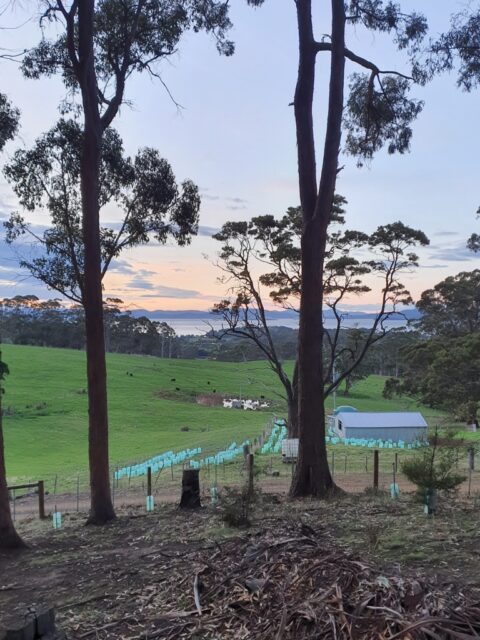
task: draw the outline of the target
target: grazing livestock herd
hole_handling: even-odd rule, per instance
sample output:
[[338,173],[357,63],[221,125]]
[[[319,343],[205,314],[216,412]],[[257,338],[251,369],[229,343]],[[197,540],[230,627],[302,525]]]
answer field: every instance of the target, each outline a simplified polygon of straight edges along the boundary
[[223,399],[223,408],[229,408],[249,410],[254,411],[260,409],[268,409],[271,405],[265,401],[261,402],[258,400],[245,399],[245,400],[234,398],[229,399]]

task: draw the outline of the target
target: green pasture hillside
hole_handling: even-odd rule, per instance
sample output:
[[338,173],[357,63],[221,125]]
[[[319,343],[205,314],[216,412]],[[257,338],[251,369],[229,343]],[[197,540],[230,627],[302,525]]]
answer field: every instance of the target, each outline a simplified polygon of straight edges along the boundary
[[[278,380],[265,362],[228,363],[202,360],[172,360],[143,356],[108,354],[108,371],[110,428],[110,457],[113,465],[142,460],[167,450],[200,446],[205,450],[217,450],[233,442],[255,437],[263,431],[275,412],[281,415],[285,409]],[[3,398],[7,471],[10,481],[86,471],[87,466],[87,404],[85,370],[85,353],[78,351],[4,344],[3,358],[10,368]],[[373,376],[355,386],[349,399],[337,395],[337,404],[352,404],[359,409],[385,411],[417,408],[413,402],[406,399],[390,401],[382,399],[383,378]],[[214,394],[258,398],[263,396],[273,404],[269,410],[254,412],[202,406],[197,403],[197,396]],[[423,409],[433,425],[439,414]]]

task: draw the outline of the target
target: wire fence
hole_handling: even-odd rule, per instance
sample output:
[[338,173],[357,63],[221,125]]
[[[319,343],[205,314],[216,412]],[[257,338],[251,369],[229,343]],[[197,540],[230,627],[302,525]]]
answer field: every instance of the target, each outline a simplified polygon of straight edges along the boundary
[[[330,470],[336,483],[347,492],[362,492],[374,486],[374,450],[355,447],[339,447],[333,446],[328,448]],[[84,472],[67,476],[55,475],[41,479],[44,484],[44,509],[47,517],[57,511],[64,513],[87,512],[90,504],[88,474]],[[261,445],[269,433],[268,428],[252,447],[255,454],[255,474],[257,486],[264,492],[287,494],[295,471],[295,463],[285,464],[280,454],[260,454]],[[203,502],[209,501],[213,486],[221,496],[222,488],[240,486],[246,481],[247,469],[243,455],[236,459],[215,464],[206,464],[199,469]],[[414,491],[414,487],[402,473],[402,461],[420,455],[422,450],[408,451],[385,449],[378,451],[378,490],[390,491],[390,484],[397,484],[401,492]],[[116,507],[145,507],[147,494],[147,475],[118,477],[118,465],[112,465],[110,470],[112,497]],[[189,461],[152,472],[152,494],[155,505],[166,503],[178,503],[180,499],[183,470],[191,468]],[[456,469],[467,478],[459,488],[460,493],[472,497],[480,493],[480,469],[476,468],[469,444],[456,447]],[[10,492],[12,514],[15,520],[39,517],[39,505],[38,488],[15,489]],[[206,458],[215,456],[215,451],[201,453]]]

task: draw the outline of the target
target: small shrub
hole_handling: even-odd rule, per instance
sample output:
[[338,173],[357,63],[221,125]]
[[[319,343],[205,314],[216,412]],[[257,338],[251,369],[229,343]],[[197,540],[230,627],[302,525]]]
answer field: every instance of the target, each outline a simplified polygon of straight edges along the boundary
[[225,487],[221,500],[220,507],[222,519],[228,526],[238,528],[248,528],[251,524],[251,517],[255,506],[259,498],[259,491],[256,489],[250,491],[246,483],[242,488],[230,487]]
[[181,432],[187,432],[191,429],[187,426],[182,426],[180,429]]
[[447,492],[455,490],[467,477],[455,471],[457,455],[456,457],[457,446],[451,443],[446,445],[442,443],[446,441],[438,439],[437,432],[431,439],[429,445],[422,450],[422,453],[411,459],[407,460],[402,463],[402,472],[411,482],[417,486],[419,494],[425,499],[429,492],[434,491],[442,491]]
[[371,550],[376,550],[380,542],[381,536],[383,529],[380,525],[373,523],[368,524],[365,530],[366,540]]

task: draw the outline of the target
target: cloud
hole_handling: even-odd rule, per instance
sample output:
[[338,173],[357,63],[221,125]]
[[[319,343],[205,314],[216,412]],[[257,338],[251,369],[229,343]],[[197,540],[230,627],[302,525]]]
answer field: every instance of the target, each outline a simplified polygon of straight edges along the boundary
[[200,224],[198,231],[198,235],[201,236],[211,237],[213,235],[219,232],[220,230],[219,228],[201,225]]
[[134,270],[135,276],[126,284],[126,288],[131,289],[152,290],[156,289],[156,285],[148,278],[157,274],[153,271],[142,269]]
[[118,259],[114,259],[111,263],[109,269],[110,272],[125,274],[136,274],[137,270],[133,267],[131,263],[126,260]]
[[449,266],[446,264],[432,264],[428,265],[422,264],[421,267],[423,269],[439,269],[446,268]]
[[452,231],[442,230],[444,231],[439,231],[434,233],[433,235],[435,236],[442,237],[447,237],[458,236],[459,234],[460,233],[456,231]]
[[156,293],[148,294],[144,294],[139,297],[143,298],[171,298],[180,299],[199,298],[203,298],[202,294],[197,291],[160,285],[158,286],[152,286]]
[[149,281],[141,276],[136,276],[130,280],[126,287],[130,289],[137,289],[152,290],[155,288],[154,284]]
[[201,198],[205,200],[215,201],[220,200],[220,196],[217,195],[203,194],[202,193]]
[[232,202],[238,204],[248,204],[248,201],[242,198],[238,197],[229,197],[225,199],[230,202]]
[[433,246],[430,248],[436,250],[429,255],[429,259],[433,259],[441,261],[457,262],[470,261],[474,259],[474,255],[466,246],[466,242],[461,242],[455,245],[445,246]]
[[242,210],[244,210],[248,208],[244,205],[228,205],[226,208],[233,211]]

